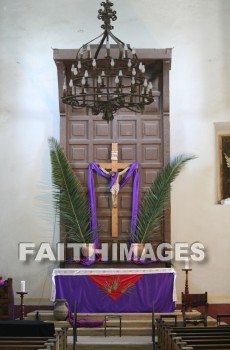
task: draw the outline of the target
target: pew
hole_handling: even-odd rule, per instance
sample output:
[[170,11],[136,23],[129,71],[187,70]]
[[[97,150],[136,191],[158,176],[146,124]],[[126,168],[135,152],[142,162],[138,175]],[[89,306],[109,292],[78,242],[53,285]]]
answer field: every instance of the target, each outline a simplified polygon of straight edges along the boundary
[[7,344],[0,344],[0,349],[3,350],[17,350],[15,349],[24,350],[22,349],[31,350],[39,350],[43,349],[48,350],[53,350],[54,348],[52,343],[36,344],[29,344],[31,345],[23,344],[11,344],[10,342]]
[[190,346],[184,342],[178,342],[173,349],[176,350],[221,350],[223,349],[228,350],[230,349],[229,345],[217,344],[212,344],[204,345],[206,344],[200,345],[198,345]]
[[67,347],[67,332],[68,328],[66,327],[62,327],[64,328],[56,328],[55,331],[55,335],[52,337],[43,336],[37,337],[22,336],[22,337],[17,336],[17,337],[4,336],[0,336],[0,349],[2,350],[3,348],[4,347],[10,350],[9,348],[11,347],[15,349],[15,345],[20,346],[20,348],[26,347],[24,348],[28,350],[29,346],[30,347],[34,349],[37,348],[41,349],[43,348],[48,349],[61,350],[65,350]]
[[[209,345],[214,346],[214,344],[217,348],[221,346],[222,345],[225,347],[230,349],[230,339],[222,338],[211,338],[207,336],[207,337],[200,338],[194,339],[191,337],[187,339],[185,339],[182,337],[178,337],[178,339],[176,341],[175,339],[173,340],[174,342],[180,340],[178,341],[183,342],[187,345],[194,348],[194,347],[198,348],[202,347],[203,348],[208,348],[211,346]],[[171,348],[175,348],[174,346]]]
[[178,337],[173,339],[173,345],[168,348],[167,349],[167,350],[171,349],[176,350],[181,350],[181,349],[185,350],[189,349],[198,350],[209,350],[214,349],[218,350],[223,349],[230,349],[230,345],[225,343],[224,341],[222,342],[218,340],[219,341],[214,342],[207,339],[208,340],[203,340],[203,342],[191,343],[193,342],[183,340]]
[[170,350],[174,350],[178,348],[179,347],[174,345],[182,342],[184,346],[189,346],[195,349],[206,349],[211,348],[220,349],[218,348],[230,349],[230,336],[220,335],[214,335],[210,334],[202,335],[193,334],[185,336],[175,333],[170,333],[169,337],[168,342],[165,343],[165,349]]
[[56,337],[52,338],[42,337],[22,337],[16,338],[0,337],[0,348],[1,350],[5,349],[10,350],[17,349],[36,350],[40,349],[55,350],[60,350],[60,349],[56,347]]
[[175,350],[186,349],[184,350],[193,349],[197,350],[204,349],[202,350],[213,349],[230,349],[230,327],[223,326],[215,327],[200,327],[188,328],[172,327],[167,324],[161,319],[157,319],[156,322],[157,327],[158,343],[158,350]]
[[[55,328],[53,322],[44,322],[37,320],[25,320],[21,321],[17,320],[6,320],[0,322],[0,350],[5,345],[14,347],[15,346],[14,342],[17,341],[23,342],[26,348],[31,345],[32,347],[37,344],[32,342],[41,341],[36,345],[40,345],[41,348],[45,346],[49,348],[52,340],[53,344],[53,350],[65,350],[67,347],[67,333],[68,327]],[[7,341],[7,344],[1,343],[2,341]],[[46,343],[49,345],[44,345]]]

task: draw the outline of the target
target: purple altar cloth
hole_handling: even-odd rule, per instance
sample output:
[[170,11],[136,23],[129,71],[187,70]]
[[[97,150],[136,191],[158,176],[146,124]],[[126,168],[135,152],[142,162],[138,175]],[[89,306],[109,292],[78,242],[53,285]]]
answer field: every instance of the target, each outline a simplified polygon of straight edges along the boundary
[[55,281],[56,293],[56,299],[66,299],[71,309],[73,311],[75,302],[77,303],[77,309],[79,313],[146,313],[151,312],[153,300],[155,305],[155,312],[173,312],[175,309],[175,302],[173,301],[174,281],[174,273],[171,272],[167,273],[154,273],[142,274],[142,276],[132,287],[117,300],[115,301],[90,279],[88,275],[66,275],[68,274],[54,276],[53,281]]

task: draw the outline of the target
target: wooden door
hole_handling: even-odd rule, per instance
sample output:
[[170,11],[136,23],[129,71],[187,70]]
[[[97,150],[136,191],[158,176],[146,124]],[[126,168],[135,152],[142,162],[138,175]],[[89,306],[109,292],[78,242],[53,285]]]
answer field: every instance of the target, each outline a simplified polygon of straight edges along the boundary
[[[101,116],[94,116],[85,109],[74,110],[60,102],[61,122],[61,129],[60,140],[72,167],[77,176],[85,187],[87,186],[87,170],[90,162],[102,163],[111,162],[111,151],[112,143],[118,143],[118,161],[126,163],[139,162],[140,166],[141,186],[141,197],[156,177],[158,171],[169,161],[169,77],[171,50],[149,50],[138,51],[138,56],[146,66],[146,71],[153,83],[153,90],[158,91],[159,95],[152,104],[146,107],[143,115],[122,109],[117,112],[113,121],[108,123],[102,120]],[[100,227],[99,242],[125,242],[129,241],[131,211],[132,180],[119,192],[118,202],[119,222],[119,235],[117,239],[111,237],[111,197],[108,181],[95,174],[98,223]],[[73,50],[54,50],[54,58],[58,68],[59,88],[59,99],[62,95],[63,69],[68,75],[75,56]],[[170,242],[170,210],[167,210],[161,229],[153,236],[154,245],[165,241]]]

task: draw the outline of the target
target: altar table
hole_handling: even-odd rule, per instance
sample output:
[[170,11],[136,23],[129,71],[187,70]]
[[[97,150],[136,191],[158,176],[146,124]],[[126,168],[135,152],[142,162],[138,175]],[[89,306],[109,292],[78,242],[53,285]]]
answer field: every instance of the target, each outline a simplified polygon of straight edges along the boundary
[[54,269],[52,276],[53,286],[51,300],[62,299],[66,299],[72,311],[73,311],[76,304],[78,313],[147,313],[152,311],[152,307],[153,301],[155,306],[155,312],[172,312],[175,310],[176,292],[175,282],[176,274],[175,270],[171,268],[135,268],[131,269],[121,268],[119,269],[107,268],[105,269]]

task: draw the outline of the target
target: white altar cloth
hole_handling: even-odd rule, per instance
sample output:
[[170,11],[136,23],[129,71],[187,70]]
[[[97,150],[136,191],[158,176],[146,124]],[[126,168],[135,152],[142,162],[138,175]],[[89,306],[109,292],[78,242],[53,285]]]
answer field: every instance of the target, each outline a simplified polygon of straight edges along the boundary
[[77,276],[84,275],[82,276],[89,275],[120,275],[125,274],[123,275],[134,274],[160,274],[169,273],[174,275],[173,293],[172,297],[173,301],[177,301],[176,285],[176,271],[172,268],[93,268],[89,268],[85,269],[85,268],[80,269],[74,268],[58,268],[53,270],[52,277],[52,282],[51,301],[55,301],[56,296],[56,292],[55,277],[58,276]]

